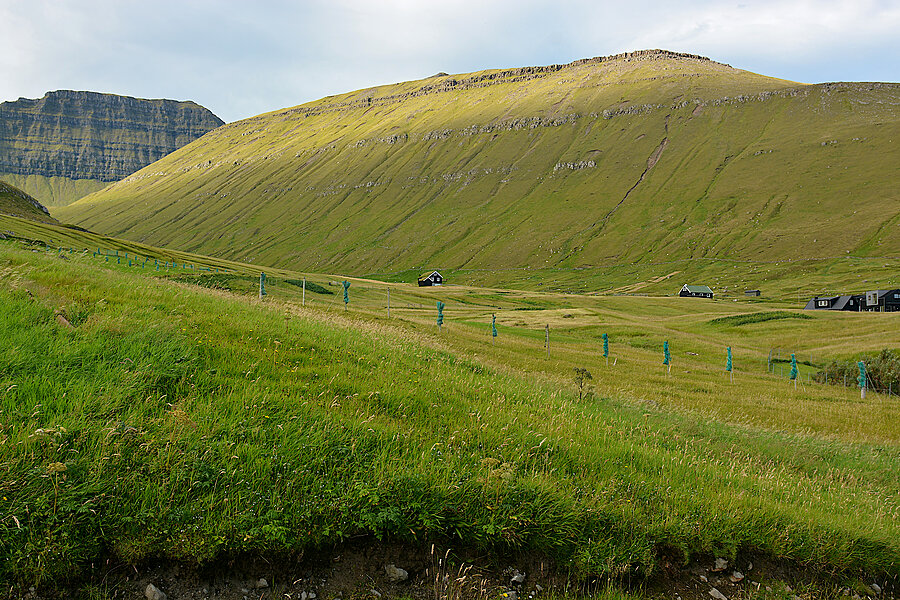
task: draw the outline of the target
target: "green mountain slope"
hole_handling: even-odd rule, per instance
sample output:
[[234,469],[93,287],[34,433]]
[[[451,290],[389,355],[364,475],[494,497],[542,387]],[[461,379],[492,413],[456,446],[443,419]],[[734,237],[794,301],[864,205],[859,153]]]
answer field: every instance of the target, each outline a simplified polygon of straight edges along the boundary
[[46,208],[44,207],[33,198],[21,190],[3,181],[0,181],[0,214],[13,216],[46,223],[58,223],[55,219],[49,215]]
[[525,268],[581,269],[598,265],[713,257],[765,260],[899,253],[900,85],[875,83],[803,85],[753,74],[699,57],[648,51],[559,65],[446,76],[357,91],[226,125],[133,175],[53,214],[104,233],[257,263],[355,273],[388,273],[424,267],[502,271]]

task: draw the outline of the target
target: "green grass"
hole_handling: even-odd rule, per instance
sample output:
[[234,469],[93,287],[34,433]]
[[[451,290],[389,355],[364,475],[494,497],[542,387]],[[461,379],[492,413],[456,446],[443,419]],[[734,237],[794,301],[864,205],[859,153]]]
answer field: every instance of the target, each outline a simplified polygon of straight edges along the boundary
[[810,315],[801,313],[782,311],[766,311],[746,314],[734,315],[726,317],[721,317],[713,319],[708,322],[711,325],[733,327],[775,320],[792,319],[813,319]]
[[[892,84],[805,85],[769,78],[710,62],[670,58],[580,64],[522,81],[511,76],[435,92],[452,77],[414,81],[343,94],[225,125],[134,175],[53,214],[59,217],[111,235],[252,263],[410,282],[425,268],[439,268],[450,283],[576,292],[676,294],[683,283],[709,284],[720,298],[742,296],[745,289],[761,289],[764,299],[797,302],[816,294],[900,286],[896,141],[900,135],[900,86]],[[556,165],[592,161],[595,167],[572,169]],[[665,138],[667,145],[651,169],[647,165]]]
[[[730,385],[716,368],[724,336],[706,323],[736,308],[707,300],[704,314],[687,313],[679,299],[565,297],[571,308],[553,309],[553,297],[518,292],[486,294],[501,307],[499,319],[535,319],[504,325],[493,347],[481,323],[495,307],[458,303],[452,299],[486,291],[396,287],[390,321],[382,303],[386,283],[354,281],[349,311],[321,294],[301,307],[296,285],[273,285],[265,303],[252,296],[173,282],[144,270],[77,254],[61,261],[56,253],[2,241],[0,248],[0,488],[5,518],[0,521],[0,574],[4,579],[50,584],[81,575],[111,552],[129,562],[154,557],[201,564],[234,554],[308,551],[359,536],[417,544],[432,540],[489,553],[532,551],[548,555],[580,577],[655,573],[660,553],[733,555],[748,550],[828,571],[896,575],[900,557],[897,404],[874,393],[864,402],[837,389],[809,384],[798,392],[765,372],[763,348],[777,326],[785,339],[847,329],[833,316],[763,322],[741,330],[746,337],[737,356],[755,356],[756,368],[736,358],[738,385]],[[658,350],[622,347],[617,335],[639,330],[649,339],[671,339],[675,369],[666,377]],[[593,372],[594,395],[578,401],[571,376],[574,365]],[[881,344],[888,314],[873,322],[858,320],[860,339]],[[601,329],[610,331],[617,367],[607,369],[595,347]],[[532,334],[542,320],[553,327],[551,359]],[[447,302],[443,332],[433,326],[435,293]],[[545,311],[513,311],[521,295],[549,306]],[[70,316],[74,330],[59,325],[56,310]],[[828,343],[858,344],[859,340],[837,334]]]

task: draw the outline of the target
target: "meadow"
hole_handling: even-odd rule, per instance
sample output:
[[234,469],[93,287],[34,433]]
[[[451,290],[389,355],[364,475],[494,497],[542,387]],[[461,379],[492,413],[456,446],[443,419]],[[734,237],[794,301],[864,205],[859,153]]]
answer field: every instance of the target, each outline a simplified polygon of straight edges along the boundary
[[[258,299],[258,267],[181,254],[183,268],[156,271],[94,255],[96,239],[75,230],[39,225],[60,238],[52,247],[0,240],[0,555],[0,579],[48,588],[79,580],[109,556],[129,564],[160,558],[198,566],[240,554],[291,555],[361,539],[471,550],[490,555],[534,554],[547,557],[581,581],[654,578],[672,561],[679,566],[696,557],[754,555],[839,577],[895,582],[900,564],[900,398],[806,381],[819,363],[897,346],[897,314],[814,314],[762,303],[654,297],[597,296],[455,286],[427,289],[406,284],[308,273],[268,272],[266,298]],[[802,359],[798,386],[767,368],[773,350]],[[734,383],[724,371],[726,345],[734,350]],[[59,251],[65,235],[82,242],[77,252]],[[672,371],[663,368],[662,342],[671,345]],[[580,390],[574,379],[576,367],[592,374]],[[437,300],[445,302],[443,327],[435,325]],[[610,363],[602,357],[602,333],[610,337]],[[498,337],[491,341],[491,315],[497,316]],[[169,252],[142,246],[143,257]],[[351,281],[346,307],[340,282]]]

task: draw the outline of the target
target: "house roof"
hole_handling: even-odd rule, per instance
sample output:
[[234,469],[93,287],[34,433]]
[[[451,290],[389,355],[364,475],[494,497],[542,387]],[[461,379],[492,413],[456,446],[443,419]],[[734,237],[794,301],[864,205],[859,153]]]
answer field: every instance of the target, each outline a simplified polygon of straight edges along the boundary
[[836,310],[843,310],[854,297],[855,296],[849,295],[840,295],[836,301],[832,304],[831,309]]
[[688,285],[686,283],[683,289],[687,289],[691,293],[713,293],[711,289],[707,286],[703,285]]
[[432,271],[426,272],[422,274],[417,279],[422,280],[430,277],[435,274],[442,277],[438,271],[434,270]]

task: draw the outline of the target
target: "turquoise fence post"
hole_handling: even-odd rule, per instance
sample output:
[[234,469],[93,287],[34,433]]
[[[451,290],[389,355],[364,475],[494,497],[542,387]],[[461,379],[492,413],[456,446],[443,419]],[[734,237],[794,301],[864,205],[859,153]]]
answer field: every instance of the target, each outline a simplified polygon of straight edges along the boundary
[[664,359],[663,364],[667,367],[666,371],[668,377],[671,367],[671,360],[668,341],[664,341],[663,349],[664,355]]
[[343,300],[345,304],[345,311],[349,303],[349,297],[348,290],[351,284],[351,283],[345,280],[346,281],[342,281],[343,291]]
[[259,298],[262,299],[266,295],[265,284],[266,277],[265,273],[260,272],[259,289]]
[[859,370],[858,381],[861,395],[861,399],[865,399],[866,395],[866,387],[867,379],[865,363],[859,360],[858,365]]
[[121,257],[120,255],[119,257],[117,253],[117,264],[121,264]]
[[731,347],[727,347],[726,370],[729,373],[731,381],[733,382],[733,366],[732,351]]
[[789,374],[790,378],[794,383],[795,390],[797,386],[797,381],[799,372],[796,359],[796,355],[792,353],[791,356],[791,369]]
[[441,302],[442,301],[437,301],[436,305],[437,309],[437,316],[436,321],[440,331],[444,320],[443,311],[445,307],[445,303]]
[[609,349],[609,339],[607,333],[602,333],[603,345],[603,355],[606,360],[606,363],[608,367]]
[[492,344],[494,343],[494,339],[498,336],[498,331],[496,327],[496,315],[492,313],[491,335],[492,333]]

